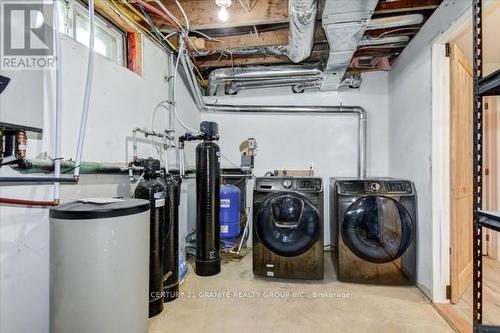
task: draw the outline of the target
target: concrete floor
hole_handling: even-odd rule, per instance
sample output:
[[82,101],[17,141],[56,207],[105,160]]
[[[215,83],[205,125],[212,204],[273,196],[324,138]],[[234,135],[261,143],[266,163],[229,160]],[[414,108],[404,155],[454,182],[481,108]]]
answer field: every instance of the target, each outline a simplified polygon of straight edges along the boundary
[[150,320],[150,333],[171,332],[290,332],[378,332],[391,333],[430,332],[444,333],[453,331],[434,309],[430,303],[418,289],[413,287],[390,287],[359,285],[337,282],[334,276],[330,255],[326,255],[325,281],[297,281],[253,277],[251,252],[240,262],[223,263],[221,274],[210,277],[199,277],[194,274],[192,268],[185,282],[181,287],[181,297],[172,303],[167,303],[163,312]]

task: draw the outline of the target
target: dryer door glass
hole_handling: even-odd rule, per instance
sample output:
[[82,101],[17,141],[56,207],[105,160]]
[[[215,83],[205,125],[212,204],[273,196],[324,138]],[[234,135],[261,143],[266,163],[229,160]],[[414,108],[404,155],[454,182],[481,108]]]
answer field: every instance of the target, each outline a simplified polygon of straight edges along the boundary
[[351,205],[345,212],[341,233],[343,242],[357,256],[367,261],[374,263],[385,263],[393,261],[403,255],[410,246],[414,236],[414,223],[408,211],[398,202],[390,198],[386,197],[369,196],[358,200]]
[[321,234],[320,223],[321,223],[318,211],[309,200],[300,195],[291,193],[273,195],[263,202],[262,206],[257,211],[254,220],[256,231],[259,238],[266,247],[271,251],[282,256],[296,256],[304,253],[308,250],[318,241]]

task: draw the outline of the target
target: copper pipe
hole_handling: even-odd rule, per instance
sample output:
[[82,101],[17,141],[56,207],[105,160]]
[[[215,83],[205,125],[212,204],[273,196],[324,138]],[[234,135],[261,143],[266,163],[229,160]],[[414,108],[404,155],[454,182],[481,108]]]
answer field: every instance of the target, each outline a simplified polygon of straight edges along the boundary
[[17,153],[16,154],[18,159],[23,159],[26,157],[27,143],[27,139],[26,132],[24,131],[18,131],[16,134]]
[[47,201],[41,201],[25,200],[21,199],[5,198],[0,198],[0,203],[15,205],[36,206],[55,206],[59,205],[59,200]]

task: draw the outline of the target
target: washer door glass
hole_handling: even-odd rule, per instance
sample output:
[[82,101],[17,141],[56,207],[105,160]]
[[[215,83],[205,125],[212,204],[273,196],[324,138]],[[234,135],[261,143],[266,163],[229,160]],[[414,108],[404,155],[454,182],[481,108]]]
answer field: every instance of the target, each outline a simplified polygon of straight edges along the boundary
[[281,256],[296,256],[304,253],[308,250],[319,240],[320,234],[320,219],[318,211],[309,200],[302,196],[294,193],[290,193],[284,194],[280,193],[267,198],[257,211],[255,221],[255,226],[258,237],[269,250]]
[[414,223],[408,211],[398,202],[390,198],[386,197],[369,196],[358,200],[351,205],[345,212],[341,231],[342,239],[346,246],[357,256],[369,262],[376,263],[385,263],[393,261],[403,255],[410,246],[414,236]]

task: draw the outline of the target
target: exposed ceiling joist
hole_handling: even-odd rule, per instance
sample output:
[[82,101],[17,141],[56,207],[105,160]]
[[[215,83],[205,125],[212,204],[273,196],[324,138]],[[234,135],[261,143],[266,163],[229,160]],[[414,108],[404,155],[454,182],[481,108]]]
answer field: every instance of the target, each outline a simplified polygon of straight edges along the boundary
[[196,47],[200,50],[205,51],[221,50],[228,49],[252,47],[279,45],[284,45],[288,43],[288,29],[281,29],[276,31],[259,33],[260,34],[250,34],[233,36],[221,37],[216,38],[219,41],[212,41],[204,38],[190,37]]
[[[238,0],[234,0],[229,10],[229,21],[221,22],[218,17],[219,8],[214,0],[178,0],[185,10],[190,23],[190,30],[200,30],[220,41],[208,40],[195,33],[190,34],[191,42],[200,53],[192,52],[196,59],[196,65],[206,74],[214,68],[238,66],[291,64],[289,57],[275,54],[272,50],[266,48],[270,46],[284,46],[289,44],[289,33],[288,0],[251,0],[250,10],[244,8]],[[395,26],[376,25],[365,31],[363,39],[381,39],[389,37],[404,36],[412,37],[418,32],[422,25],[443,0],[378,0],[373,18],[378,20],[397,21]],[[359,70],[365,71],[368,57],[388,58],[392,63],[407,43],[382,43],[378,45],[359,46],[354,54],[361,62],[352,65],[359,65]],[[325,58],[331,46],[327,41],[320,19],[316,26],[315,43],[311,57],[303,62],[313,63]],[[158,8],[157,1],[160,1],[184,24],[184,16],[177,6],[175,0],[144,0]],[[118,0],[116,6],[150,31],[148,24],[131,6],[124,6],[122,0]],[[167,21],[152,10],[148,10],[149,14],[157,27],[165,33],[170,33],[172,28]],[[408,14],[419,14],[423,16],[423,22],[418,24],[406,24],[399,18]],[[171,36],[170,41],[176,45],[177,36]],[[366,0],[343,0],[347,2]],[[242,0],[246,5],[248,0]],[[95,0],[99,2],[109,0]],[[135,0],[129,0],[133,4]]]
[[282,56],[269,56],[261,55],[255,56],[247,56],[219,57],[207,57],[200,60],[196,63],[199,67],[203,69],[215,67],[227,67],[238,66],[255,65],[272,64],[289,63],[290,61],[288,57]]
[[[262,47],[267,46],[284,45],[288,44],[289,33],[288,28],[265,32],[257,34],[250,34],[230,36],[222,37],[218,37],[217,40],[208,40],[204,38],[192,37],[191,39],[196,48],[202,51],[210,51],[243,48]],[[326,37],[323,30],[319,24],[316,29],[315,38],[315,43],[326,42]]]
[[420,11],[425,10],[430,10],[435,9],[441,4],[442,0],[407,0],[391,1],[381,0],[378,4],[375,10],[375,15],[382,14],[386,14],[402,12]]
[[[229,18],[227,22],[220,22],[218,18],[218,13],[219,7],[216,5],[215,0],[179,0],[189,19],[192,30],[217,29],[232,27],[269,24],[288,23],[288,1],[280,0],[274,0],[256,1],[251,11],[248,12],[236,1],[228,8]],[[179,19],[183,17],[174,0],[161,0],[170,11]]]

